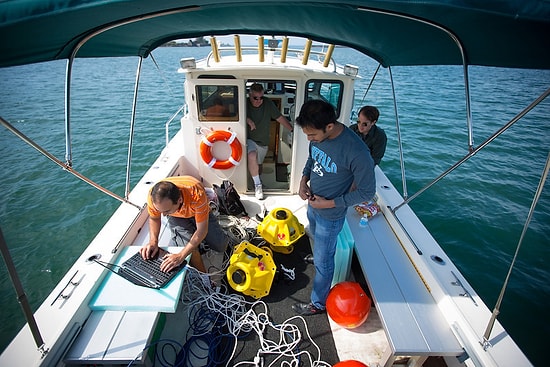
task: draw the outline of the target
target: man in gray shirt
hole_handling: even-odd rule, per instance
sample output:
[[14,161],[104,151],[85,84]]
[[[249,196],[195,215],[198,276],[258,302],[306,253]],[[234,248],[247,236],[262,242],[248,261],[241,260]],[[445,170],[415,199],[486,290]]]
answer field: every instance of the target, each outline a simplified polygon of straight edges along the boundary
[[309,232],[314,244],[313,249],[315,272],[310,303],[295,303],[292,308],[299,314],[305,316],[324,312],[326,299],[330,290],[335,266],[334,261],[337,237],[343,226],[348,207],[372,199],[376,192],[374,170],[374,163],[368,148],[354,132],[336,120],[336,115],[332,105],[319,99],[305,102],[295,123],[301,127],[310,142],[308,159],[303,170],[303,175],[300,183],[299,194],[301,198],[308,201],[308,210]]

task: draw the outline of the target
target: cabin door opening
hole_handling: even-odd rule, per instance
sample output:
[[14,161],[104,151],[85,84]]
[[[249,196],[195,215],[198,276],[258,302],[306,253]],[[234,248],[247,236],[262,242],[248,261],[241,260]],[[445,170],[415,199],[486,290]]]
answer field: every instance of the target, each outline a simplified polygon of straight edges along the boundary
[[[262,182],[264,190],[269,191],[289,191],[289,185],[292,160],[292,154],[293,134],[275,120],[271,120],[270,125],[268,151],[263,163],[260,168]],[[296,81],[289,80],[257,79],[252,80],[248,80],[246,84],[248,99],[249,87],[254,83],[261,83],[264,89],[264,97],[269,98],[292,125],[295,117],[296,85]],[[250,176],[248,179],[248,189],[253,191],[253,184]]]

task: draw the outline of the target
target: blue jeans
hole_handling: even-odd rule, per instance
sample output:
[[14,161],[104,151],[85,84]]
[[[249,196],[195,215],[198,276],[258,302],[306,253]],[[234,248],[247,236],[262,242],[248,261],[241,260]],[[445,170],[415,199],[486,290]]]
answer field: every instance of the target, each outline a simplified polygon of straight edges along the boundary
[[345,219],[345,215],[338,219],[326,219],[319,215],[319,211],[308,207],[307,214],[309,225],[309,231],[313,241],[313,251],[315,271],[311,301],[314,306],[320,309],[325,309],[325,305],[326,299],[330,290],[335,268],[335,257],[337,238],[343,226]]

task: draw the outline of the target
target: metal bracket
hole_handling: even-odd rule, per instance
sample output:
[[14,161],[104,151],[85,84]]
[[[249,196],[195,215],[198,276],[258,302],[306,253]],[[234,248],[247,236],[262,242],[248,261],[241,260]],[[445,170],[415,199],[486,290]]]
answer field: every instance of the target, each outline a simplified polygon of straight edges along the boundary
[[476,306],[478,306],[478,305],[475,300],[472,296],[470,292],[466,289],[460,280],[452,270],[451,272],[454,277],[455,277],[455,281],[450,283],[452,284],[452,285],[461,287],[463,289],[464,293],[460,293],[459,295],[465,297],[469,297]]
[[64,299],[64,300],[68,299],[72,295],[72,291],[68,294],[63,294],[68,287],[71,286],[75,287],[79,285],[81,283],[77,281],[74,281],[74,279],[78,273],[78,269],[70,279],[65,286],[59,293],[52,302],[50,306],[53,306],[54,303],[60,299]]

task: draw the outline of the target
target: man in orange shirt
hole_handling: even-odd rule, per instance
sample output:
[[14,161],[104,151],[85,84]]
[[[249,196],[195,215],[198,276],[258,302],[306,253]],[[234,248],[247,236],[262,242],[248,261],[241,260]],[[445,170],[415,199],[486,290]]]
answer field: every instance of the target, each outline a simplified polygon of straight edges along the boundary
[[221,253],[225,250],[230,240],[221,227],[215,215],[210,212],[209,201],[202,182],[191,176],[178,176],[176,177],[169,177],[155,184],[148,195],[147,202],[147,208],[149,215],[149,222],[150,238],[149,243],[139,250],[144,259],[154,258],[159,253],[158,240],[161,227],[161,215],[167,216],[169,226],[172,230],[173,240],[177,246],[184,246],[178,254],[166,254],[160,267],[162,271],[168,271],[182,264],[189,254],[191,254],[190,263],[197,270],[207,273],[199,251],[199,245],[204,240],[209,248]]

